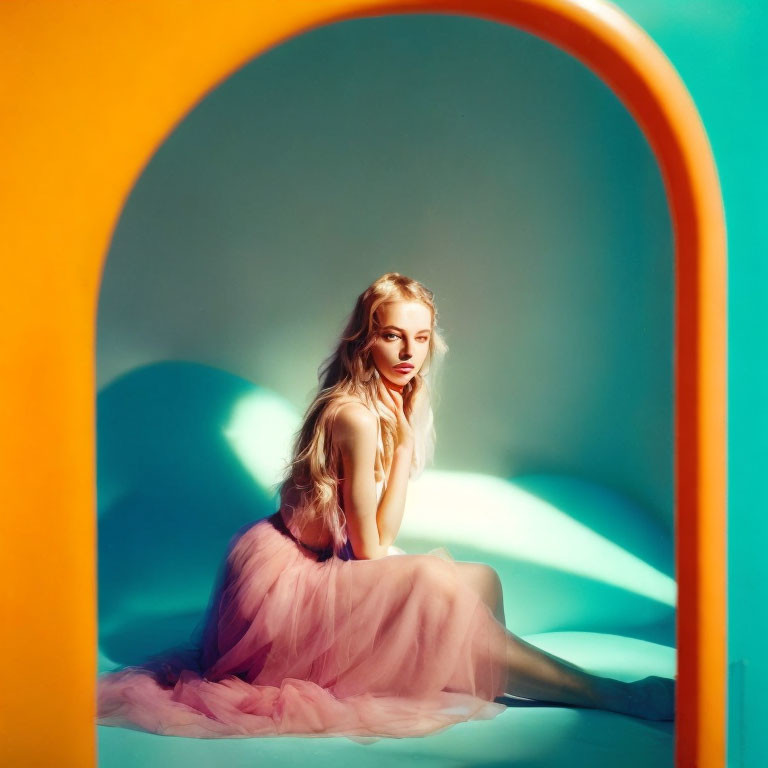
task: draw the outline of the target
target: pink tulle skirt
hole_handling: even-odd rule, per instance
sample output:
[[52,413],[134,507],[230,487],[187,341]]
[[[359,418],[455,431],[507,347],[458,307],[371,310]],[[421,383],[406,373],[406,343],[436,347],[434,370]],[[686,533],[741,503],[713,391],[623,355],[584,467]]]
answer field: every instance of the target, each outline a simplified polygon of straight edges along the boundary
[[346,736],[352,738],[425,736],[461,721],[493,718],[507,708],[496,700],[507,689],[506,630],[475,591],[461,580],[455,560],[438,554],[392,555],[374,560],[317,559],[281,530],[274,515],[253,524],[231,542],[220,580],[212,595],[200,643],[184,652],[169,652],[144,665],[127,667],[98,676],[98,724],[131,728],[160,734],[202,738],[272,736]]

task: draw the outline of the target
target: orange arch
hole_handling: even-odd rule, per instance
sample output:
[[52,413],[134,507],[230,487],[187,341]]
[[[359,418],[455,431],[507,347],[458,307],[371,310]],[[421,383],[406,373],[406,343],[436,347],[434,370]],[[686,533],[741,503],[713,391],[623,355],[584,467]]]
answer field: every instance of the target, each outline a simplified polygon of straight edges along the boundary
[[0,379],[3,453],[2,476],[3,605],[13,631],[0,632],[0,651],[7,662],[0,712],[9,764],[94,765],[95,755],[96,582],[95,559],[95,323],[102,266],[125,199],[155,149],[206,93],[253,57],[284,40],[320,25],[357,17],[412,13],[445,13],[477,16],[522,28],[571,53],[610,85],[641,126],[659,162],[673,216],[676,262],[675,429],[678,608],[678,705],[676,766],[711,768],[725,764],[726,596],[725,587],[726,246],[723,206],[711,149],[691,97],[668,60],[647,35],[618,8],[602,0],[314,0],[238,0],[190,4],[177,0],[60,3],[54,0],[3,4],[0,11],[5,119],[0,124],[5,182],[0,187],[0,208],[7,251],[3,296],[4,374]]

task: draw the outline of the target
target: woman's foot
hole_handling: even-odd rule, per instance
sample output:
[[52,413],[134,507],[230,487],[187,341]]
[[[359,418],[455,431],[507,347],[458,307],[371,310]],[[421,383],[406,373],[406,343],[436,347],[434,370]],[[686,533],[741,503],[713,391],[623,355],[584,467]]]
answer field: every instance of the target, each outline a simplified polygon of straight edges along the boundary
[[675,719],[675,679],[657,676],[650,676],[643,679],[628,683],[628,689],[630,705],[630,715],[651,720],[670,721]]
[[602,680],[597,707],[644,719],[660,721],[670,721],[675,719],[675,679],[657,676],[649,676],[645,678],[627,683],[606,678]]

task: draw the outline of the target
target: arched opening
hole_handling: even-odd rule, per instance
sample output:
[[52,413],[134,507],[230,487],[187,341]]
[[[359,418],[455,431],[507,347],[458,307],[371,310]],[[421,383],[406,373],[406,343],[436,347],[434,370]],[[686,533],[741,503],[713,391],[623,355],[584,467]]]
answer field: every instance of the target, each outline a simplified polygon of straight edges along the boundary
[[[213,7],[178,30],[173,38],[180,50],[189,45],[187,34],[215,26],[220,36],[205,56],[189,54],[197,67],[183,70],[190,77],[167,101],[168,94],[141,84],[147,102],[118,136],[112,149],[127,148],[122,160],[109,168],[107,184],[89,194],[100,202],[86,213],[70,207],[75,222],[88,220],[51,259],[48,289],[12,296],[10,305],[38,356],[34,361],[19,350],[19,364],[50,375],[58,391],[44,390],[47,406],[25,430],[66,429],[68,424],[92,425],[93,382],[92,377],[94,312],[105,242],[120,210],[121,199],[160,140],[204,91],[250,58],[283,39],[310,28],[344,18],[398,12],[466,13],[518,26],[570,52],[606,80],[638,121],[658,159],[671,207],[676,241],[676,466],[679,608],[678,616],[679,684],[678,764],[716,765],[722,753],[724,728],[724,354],[725,254],[723,218],[716,175],[705,136],[690,98],[671,67],[651,41],[614,7],[596,3],[590,8],[563,3],[445,5],[440,3],[369,5],[348,4],[332,9],[286,7],[267,19],[256,6],[218,16]],[[64,625],[76,626],[71,645],[72,669],[83,706],[72,711],[73,723],[57,722],[74,754],[88,754],[92,706],[82,674],[93,661],[93,646],[85,648],[94,617],[94,603],[82,597],[95,574],[90,562],[93,539],[93,429],[83,429],[74,455],[72,442],[52,449],[41,459],[50,478],[68,473],[66,511],[43,534],[59,544],[65,519],[69,554],[81,553],[76,565],[57,570],[56,590],[46,592],[45,601],[56,601],[66,609]],[[39,357],[39,350],[50,349],[49,326],[38,321],[45,306],[59,322],[57,333],[65,342],[71,374],[62,373],[60,354]],[[12,563],[9,582],[19,584],[18,593],[38,600],[46,579],[20,582]],[[34,507],[62,510],[61,486],[54,483],[49,496],[38,494]],[[21,380],[6,384],[11,403],[30,400]],[[104,114],[119,114],[118,99],[96,99]],[[71,281],[73,263],[87,275],[85,285]],[[12,486],[21,500],[29,497],[21,476]],[[31,279],[34,273],[27,265],[19,265],[20,274]],[[249,20],[259,31],[245,35],[241,32]],[[85,60],[95,49],[93,42],[80,50]],[[158,8],[171,24],[175,10]],[[161,97],[166,99],[163,110],[152,111]],[[127,70],[133,64],[127,50],[123,62]],[[37,244],[41,249],[46,241],[39,234]],[[28,680],[28,670],[17,670]]]

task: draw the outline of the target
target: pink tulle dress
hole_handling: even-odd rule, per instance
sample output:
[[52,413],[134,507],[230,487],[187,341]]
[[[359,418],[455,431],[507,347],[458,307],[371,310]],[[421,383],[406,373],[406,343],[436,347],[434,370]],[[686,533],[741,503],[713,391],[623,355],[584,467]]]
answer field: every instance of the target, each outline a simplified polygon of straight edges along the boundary
[[474,590],[462,581],[455,560],[442,548],[426,554],[408,554],[393,548],[390,555],[376,560],[357,560],[348,541],[343,555],[303,549],[278,512],[247,527],[231,540],[220,580],[213,593],[203,625],[202,641],[187,651],[167,652],[146,663],[101,674],[98,679],[98,724],[131,728],[160,734],[202,738],[238,738],[265,736],[344,736],[364,742],[377,737],[425,736],[462,721],[493,718],[507,708],[495,699],[504,695],[507,686],[506,629]]

